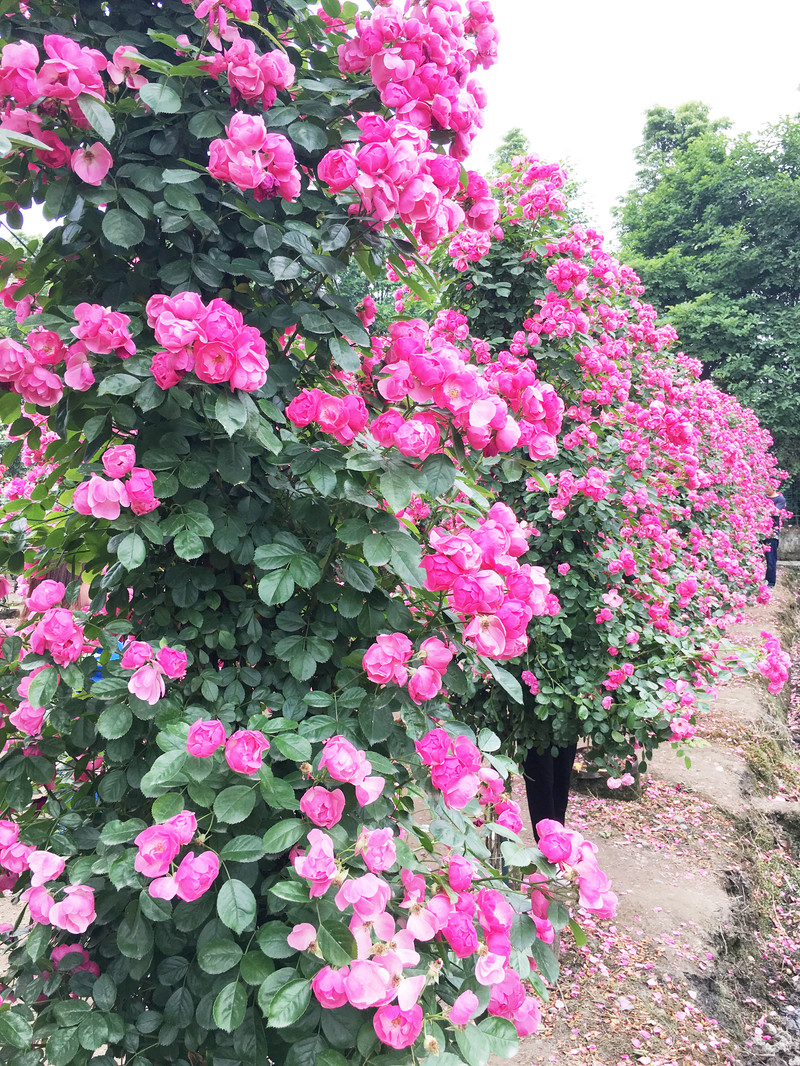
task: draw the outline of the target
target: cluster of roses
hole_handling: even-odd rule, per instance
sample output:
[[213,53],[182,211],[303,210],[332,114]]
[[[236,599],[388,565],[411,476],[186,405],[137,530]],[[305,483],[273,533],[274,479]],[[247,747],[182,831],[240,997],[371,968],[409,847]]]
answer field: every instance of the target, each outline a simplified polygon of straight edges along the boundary
[[[406,969],[419,967],[420,955],[415,943],[439,940],[460,960],[475,958],[475,979],[489,990],[488,1014],[513,1021],[519,1035],[528,1035],[537,1029],[541,1018],[538,999],[529,993],[519,975],[510,965],[511,948],[510,933],[515,912],[497,889],[472,889],[475,871],[468,859],[453,855],[445,872],[451,892],[441,889],[428,899],[426,878],[405,868],[401,872],[404,895],[397,908],[405,914],[401,922],[388,910],[392,897],[391,885],[371,871],[361,876],[342,878],[331,837],[316,828],[308,834],[308,851],[294,856],[295,871],[312,881],[311,897],[323,896],[331,886],[340,885],[333,902],[342,913],[352,909],[349,926],[358,947],[357,958],[344,967],[323,966],[310,982],[314,995],[324,1009],[333,1009],[349,1004],[359,1010],[375,1009],[372,1026],[381,1041],[398,1050],[412,1045],[423,1030],[424,1014],[419,999],[433,977],[431,973],[404,976]],[[453,1025],[466,1026],[479,1009],[479,998],[471,990],[459,996],[447,1012]],[[288,945],[317,955],[317,930],[309,923],[300,923],[289,933]]]
[[140,832],[135,839],[138,851],[133,863],[136,871],[152,879],[148,887],[148,893],[155,898],[170,900],[176,897],[186,902],[194,901],[206,892],[217,878],[220,867],[220,860],[216,853],[210,850],[196,854],[191,851],[185,855],[173,873],[169,872],[175,859],[183,846],[191,843],[197,831],[197,824],[195,814],[187,809],[163,822],[149,827]]
[[370,680],[377,684],[384,685],[390,682],[400,686],[407,684],[409,697],[416,703],[430,700],[441,692],[445,673],[454,653],[452,647],[435,637],[428,638],[421,644],[418,655],[421,665],[416,668],[409,678],[408,665],[414,653],[413,644],[404,633],[380,634],[363,656],[362,665]]
[[452,809],[462,810],[478,795],[483,805],[493,804],[497,822],[516,832],[521,829],[518,805],[502,799],[504,785],[502,777],[493,768],[483,766],[481,753],[468,737],[461,735],[452,738],[442,727],[430,731],[414,743],[422,764],[431,768],[431,781],[434,787],[441,792],[445,805]]
[[[107,449],[102,456],[103,467],[109,481],[96,474],[91,475],[90,479],[78,485],[73,494],[73,508],[80,514],[111,520],[118,518],[122,507],[130,507],[135,515],[146,515],[159,506],[160,502],[154,495],[155,475],[149,469],[135,466],[136,459],[135,448],[131,445],[119,445]],[[127,475],[127,481],[120,480]]]
[[783,651],[779,639],[767,631],[762,631],[764,659],[758,664],[758,670],[768,681],[768,691],[774,694],[780,692],[788,678],[791,665],[790,655]]
[[206,306],[197,293],[184,292],[171,297],[160,294],[151,297],[146,304],[147,320],[163,350],[156,353],[152,360],[151,369],[158,385],[165,390],[179,383],[187,372],[193,371],[199,380],[211,384],[229,382],[231,388],[251,392],[263,387],[269,365],[264,339],[256,328],[245,325],[241,312],[217,297]]
[[40,925],[51,925],[74,934],[83,933],[96,916],[94,905],[94,893],[90,886],[72,885],[64,888],[61,900],[57,902],[45,885],[60,877],[66,866],[64,858],[46,850],[39,850],[19,840],[19,825],[7,820],[0,820],[0,865],[7,873],[3,880],[3,888],[11,888],[21,874],[28,872],[31,876],[30,886],[21,896],[22,901],[27,903],[33,920]]
[[[64,104],[71,126],[87,129],[89,125],[78,99],[84,94],[102,102],[105,98],[105,89],[100,73],[109,67],[107,59],[99,50],[81,47],[76,41],[58,34],[48,34],[43,37],[43,47],[47,57],[39,69],[40,56],[35,44],[23,41],[4,45],[0,59],[0,95],[6,102],[0,129],[32,136],[47,146],[35,150],[36,157],[46,167],[57,168],[68,164],[78,177],[90,184],[99,184],[113,162],[107,148],[99,142],[71,150],[54,130],[41,128],[42,120],[57,115],[60,107]],[[119,75],[118,48],[109,71],[113,81]],[[37,110],[28,110],[32,104],[38,104]]]
[[498,211],[497,203],[487,194],[476,199],[464,200],[463,208],[456,200],[460,187],[461,165],[456,159],[432,150],[427,133],[397,119],[387,119],[375,114],[366,114],[358,120],[361,145],[355,153],[345,149],[334,149],[324,156],[317,169],[318,177],[336,194],[352,188],[359,196],[361,209],[384,224],[398,218],[412,228],[422,243],[433,244],[455,231],[467,217],[474,227],[489,230],[495,225]]
[[[527,447],[532,458],[552,457],[557,449],[555,438],[560,429],[563,405],[552,387],[537,380],[534,364],[524,367],[516,360],[513,375],[503,353],[498,357],[498,368],[491,366],[483,373],[468,361],[471,352],[457,349],[448,338],[417,318],[391,323],[389,342],[383,353],[383,364],[378,370],[370,359],[370,368],[377,377],[377,389],[383,398],[395,403],[408,398],[420,406],[430,405],[449,412],[453,423],[471,446],[490,456],[519,447]],[[382,445],[396,447],[405,454],[423,458],[440,448],[441,417],[431,411],[417,411],[408,418],[398,408],[389,408],[374,420],[370,428],[373,435]]]
[[259,730],[237,730],[228,738],[224,724],[218,719],[204,720],[199,718],[190,725],[187,741],[187,750],[191,755],[201,758],[210,758],[219,748],[224,748],[224,757],[229,767],[237,773],[253,776],[259,771],[263,763],[263,753],[271,747],[266,737]]
[[278,91],[288,89],[294,82],[295,68],[284,52],[276,49],[264,54],[258,52],[253,42],[243,36],[233,27],[225,38],[230,41],[230,47],[215,55],[206,65],[210,74],[217,75],[221,70],[226,74],[230,90],[230,106],[236,106],[241,100],[264,111],[272,107],[276,100]]
[[[73,310],[77,323],[71,330],[78,341],[67,347],[53,330],[35,329],[28,334],[25,345],[8,338],[0,339],[0,382],[5,382],[26,401],[41,406],[53,406],[61,399],[65,385],[77,391],[86,391],[95,381],[88,356],[114,354],[124,360],[137,351],[129,330],[130,320],[128,316],[97,304],[81,303]],[[63,363],[64,367],[63,378],[52,369]]]
[[369,420],[369,413],[363,400],[360,395],[349,394],[343,397],[332,395],[316,388],[302,390],[285,409],[285,415],[295,426],[304,427],[314,423],[324,432],[333,435],[336,440],[345,445],[352,443],[356,435],[365,428]]
[[[318,770],[326,770],[331,778],[339,782],[351,784],[354,788],[357,802],[362,807],[371,804],[382,794],[385,786],[385,778],[372,774],[372,765],[363,750],[359,749],[342,735],[337,735],[326,740],[318,764]],[[323,798],[320,792],[315,792],[315,799],[307,803],[315,803]],[[324,801],[338,806],[338,798]],[[328,796],[334,796],[338,789]]]
[[421,564],[426,573],[425,586],[429,591],[447,593],[448,607],[459,616],[464,626],[464,638],[481,654],[493,659],[510,659],[522,654],[528,646],[527,627],[533,616],[558,613],[560,607],[542,567],[519,564],[518,558],[528,550],[527,532],[507,505],[497,502],[475,528],[463,527],[454,532],[435,526],[428,536],[433,552],[424,557]]
[[268,132],[262,117],[236,112],[225,129],[227,137],[213,140],[209,147],[209,173],[218,180],[230,182],[242,191],[253,190],[255,199],[259,201],[277,196],[291,202],[300,194],[301,182],[291,142],[281,134]]
[[488,68],[496,62],[497,33],[489,0],[467,0],[466,20],[457,1],[433,0],[426,5],[407,0],[405,4],[383,3],[368,15],[358,14],[355,20],[355,36],[338,47],[339,66],[342,73],[369,73],[379,91],[383,105],[394,111],[402,122],[423,131],[450,130],[456,134],[451,151],[456,159],[463,160],[468,156],[471,142],[482,124],[485,93],[471,75],[479,66]]
[[121,667],[126,670],[135,670],[128,683],[128,689],[131,694],[154,706],[165,693],[165,677],[174,680],[180,680],[185,676],[187,667],[187,653],[181,650],[163,646],[155,650],[148,642],[134,640],[125,644],[120,661]]
[[468,229],[460,230],[452,239],[448,248],[448,253],[454,260],[454,267],[461,272],[467,271],[469,263],[479,261],[488,251],[491,246],[491,237],[489,233]]
[[[572,880],[576,882],[579,892],[579,906],[602,918],[614,918],[619,899],[612,890],[611,881],[598,866],[596,856],[597,848],[593,843],[586,841],[580,833],[567,829],[558,821],[547,819],[536,824],[538,847],[547,860],[558,866]],[[530,916],[536,918],[536,905]],[[546,907],[543,915],[546,919]]]

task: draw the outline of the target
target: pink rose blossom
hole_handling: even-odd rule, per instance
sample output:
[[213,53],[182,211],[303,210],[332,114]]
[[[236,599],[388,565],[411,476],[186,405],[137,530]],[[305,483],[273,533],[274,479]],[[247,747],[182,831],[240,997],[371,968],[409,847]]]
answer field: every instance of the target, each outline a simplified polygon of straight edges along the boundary
[[477,996],[472,990],[468,990],[459,995],[450,1009],[449,1017],[452,1024],[458,1026],[464,1026],[468,1023],[479,1008],[479,1001]]
[[337,824],[341,819],[345,805],[345,795],[340,789],[330,791],[321,786],[313,786],[304,793],[300,801],[300,809],[315,825],[324,828],[329,828]]
[[203,758],[208,757],[226,743],[226,734],[224,724],[219,719],[209,720],[198,719],[190,725],[187,741],[187,751],[192,755]]
[[165,685],[163,677],[163,671],[157,663],[147,663],[136,670],[129,680],[128,685],[129,692],[138,698],[154,706],[165,693]]
[[185,676],[187,667],[188,660],[186,652],[168,647],[162,647],[157,650],[155,654],[155,661],[161,668],[166,676],[171,679],[181,679]]
[[45,884],[49,881],[59,877],[65,868],[65,859],[50,852],[35,850],[28,857],[28,867],[32,874],[31,883],[32,887],[37,887]]
[[225,757],[228,764],[234,771],[248,775],[255,775],[261,767],[263,760],[263,752],[269,749],[270,743],[263,734],[257,731],[237,730],[227,741],[225,747]]
[[75,885],[65,888],[64,893],[65,898],[51,907],[48,915],[50,924],[74,934],[83,933],[96,918],[94,902],[94,892],[89,886]]
[[119,445],[107,449],[101,458],[106,475],[110,478],[122,478],[132,470],[136,462],[135,449],[132,445]]
[[422,1031],[423,1017],[423,1010],[418,1004],[405,1011],[398,1005],[378,1007],[373,1019],[373,1026],[377,1035],[381,1042],[397,1050],[409,1047],[414,1043]]
[[134,869],[150,878],[163,876],[169,869],[170,865],[182,846],[181,833],[177,827],[168,823],[164,823],[149,827],[139,833],[134,841],[139,851],[134,861]]
[[75,174],[83,181],[88,184],[97,186],[102,183],[113,163],[113,158],[107,148],[99,142],[76,149],[71,155],[70,165]]
[[191,902],[197,899],[209,889],[218,876],[220,865],[219,858],[214,851],[205,851],[196,856],[194,852],[190,852],[184,857],[174,875],[177,897],[186,902]]

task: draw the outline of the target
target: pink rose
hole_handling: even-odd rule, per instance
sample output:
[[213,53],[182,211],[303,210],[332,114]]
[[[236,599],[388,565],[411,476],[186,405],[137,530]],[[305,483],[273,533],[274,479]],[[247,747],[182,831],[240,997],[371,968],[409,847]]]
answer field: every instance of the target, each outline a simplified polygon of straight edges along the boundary
[[182,900],[188,902],[196,900],[208,890],[218,876],[220,865],[220,860],[214,851],[207,851],[195,856],[194,852],[189,852],[181,862],[174,876],[178,897]]
[[337,149],[327,153],[320,162],[318,166],[318,177],[329,186],[332,192],[337,193],[351,186],[359,176],[359,167],[353,155],[344,149]]
[[97,475],[92,475],[86,489],[86,504],[89,513],[98,518],[113,520],[119,517],[122,506],[129,506],[129,499],[126,487],[118,478],[109,482]]
[[166,676],[172,679],[182,679],[186,673],[188,659],[186,652],[168,647],[162,647],[155,653],[155,660],[162,669]]
[[189,844],[192,840],[197,830],[197,825],[196,818],[193,812],[185,810],[169,819],[163,824],[168,825],[176,829],[180,838],[181,844]]
[[82,180],[88,184],[97,186],[101,184],[113,163],[113,158],[107,148],[98,141],[91,145],[86,145],[82,148],[75,149],[70,160],[70,165],[75,174]]
[[187,741],[187,751],[192,755],[203,758],[210,756],[221,746],[225,744],[226,740],[225,728],[222,722],[217,719],[211,720],[198,719],[190,726]]
[[334,856],[334,847],[332,839],[319,829],[314,829],[308,833],[308,840],[311,846],[306,854],[294,856],[293,863],[295,870],[299,876],[311,882],[310,891],[310,897],[322,896],[331,885],[338,871]]
[[121,478],[130,472],[134,466],[136,461],[135,448],[131,445],[119,445],[107,449],[101,458],[106,475],[110,478]]
[[44,614],[31,633],[30,640],[31,650],[39,656],[48,650],[57,664],[64,666],[76,661],[82,654],[84,639],[84,629],[76,623],[71,611],[66,608],[51,608]]
[[450,1010],[449,1016],[451,1023],[457,1026],[463,1026],[467,1024],[478,1009],[479,1005],[479,1001],[477,996],[473,991],[467,990],[457,997]]
[[145,515],[158,507],[161,501],[154,496],[153,488],[155,480],[153,472],[145,468],[138,468],[134,467],[131,471],[129,478],[125,485],[132,510],[136,515]]
[[47,579],[41,582],[30,595],[26,602],[30,612],[43,612],[61,603],[65,594],[65,586],[62,582]]
[[153,650],[150,644],[146,642],[133,640],[127,643],[124,648],[120,663],[123,669],[135,669],[144,665],[152,660],[153,656]]
[[478,942],[477,931],[472,917],[459,911],[453,911],[449,916],[443,928],[442,932],[450,947],[458,958],[465,958],[475,953],[478,949]]
[[165,693],[165,684],[163,678],[163,671],[157,663],[147,663],[137,669],[130,679],[128,685],[129,692],[150,705],[155,705]]
[[442,674],[430,666],[421,666],[411,675],[408,685],[408,695],[417,704],[434,698],[442,690]]
[[27,889],[21,896],[22,901],[27,903],[30,911],[31,917],[37,924],[50,925],[50,913],[55,903],[54,899],[44,887],[39,886]]
[[329,828],[337,824],[341,819],[345,804],[345,795],[340,789],[330,791],[321,786],[313,786],[306,791],[300,801],[300,809],[315,825],[325,828]]
[[36,850],[28,856],[28,867],[32,873],[31,884],[34,888],[42,885],[60,876],[65,867],[65,861],[62,857],[49,852]]
[[396,860],[396,849],[392,828],[387,827],[362,834],[356,846],[356,853],[361,854],[369,870],[374,874],[391,868]]
[[373,1027],[379,1039],[385,1044],[397,1050],[409,1047],[414,1043],[422,1031],[423,1017],[422,1008],[417,1004],[405,1011],[398,1005],[380,1006],[373,1017]]
[[93,891],[89,886],[75,885],[65,888],[64,893],[65,897],[62,901],[55,904],[49,911],[49,922],[54,926],[65,930],[73,934],[84,933],[96,916]]
[[391,897],[391,888],[387,883],[373,874],[369,873],[359,877],[346,879],[335,896],[335,902],[340,911],[344,911],[348,905],[352,906],[355,914],[364,922],[373,921],[384,912]]
[[408,674],[405,664],[410,660],[413,653],[413,646],[408,637],[400,633],[380,634],[375,641],[363,656],[362,665],[370,680],[379,684],[385,684],[391,681],[399,685],[405,684]]
[[317,1000],[323,1008],[334,1009],[343,1006],[349,1001],[345,989],[345,981],[349,974],[349,968],[345,967],[341,969],[335,970],[326,965],[315,975],[311,982],[311,987]]
[[256,774],[262,765],[264,751],[269,749],[270,743],[263,734],[257,731],[238,730],[227,741],[225,747],[225,757],[228,764],[234,771],[249,775]]
[[470,890],[475,871],[470,861],[464,857],[457,855],[452,855],[448,864],[447,872],[449,884],[453,891],[458,893],[467,892]]
[[323,394],[318,388],[312,389],[303,389],[288,405],[285,410],[286,417],[295,425],[302,427],[306,426],[315,421],[320,398]]
[[331,776],[336,780],[346,782],[357,783],[363,781],[370,772],[372,766],[368,761],[364,752],[359,750],[343,736],[338,735],[328,739],[325,743],[319,765],[320,770],[327,768]]
[[134,869],[148,877],[159,877],[165,874],[182,846],[181,833],[177,827],[168,823],[150,826],[138,834],[134,841],[138,848],[138,853],[134,862]]

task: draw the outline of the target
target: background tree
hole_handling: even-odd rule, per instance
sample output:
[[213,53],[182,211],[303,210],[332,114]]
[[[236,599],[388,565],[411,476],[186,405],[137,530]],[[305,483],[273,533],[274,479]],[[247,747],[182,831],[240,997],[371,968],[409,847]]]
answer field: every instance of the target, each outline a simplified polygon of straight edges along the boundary
[[693,102],[671,111],[662,107],[649,110],[637,156],[641,166],[636,182],[617,211],[623,258],[635,268],[646,285],[647,298],[663,310],[663,317],[677,328],[688,353],[704,361],[704,373],[752,409],[773,435],[777,457],[790,474],[795,495],[800,465],[795,399],[800,383],[800,307],[800,119],[787,117],[758,136],[732,138],[724,121],[710,121],[707,106]]

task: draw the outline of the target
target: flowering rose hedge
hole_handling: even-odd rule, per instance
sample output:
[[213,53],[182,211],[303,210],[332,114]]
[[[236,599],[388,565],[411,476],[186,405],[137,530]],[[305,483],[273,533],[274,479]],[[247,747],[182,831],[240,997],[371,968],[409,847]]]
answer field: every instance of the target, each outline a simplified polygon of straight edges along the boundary
[[[672,327],[658,324],[635,274],[609,256],[595,230],[568,222],[562,169],[523,157],[495,182],[502,228],[464,259],[465,238],[459,235],[433,257],[446,282],[442,300],[464,311],[460,326],[490,340],[497,361],[486,372],[508,396],[528,374],[555,384],[566,407],[558,454],[540,451],[534,477],[514,455],[493,467],[492,489],[535,528],[530,544],[547,573],[561,609],[541,616],[517,668],[526,690],[523,708],[497,690],[480,694],[473,717],[484,725],[490,719],[509,745],[565,745],[587,737],[597,762],[613,770],[645,763],[655,746],[669,740],[679,747],[698,727],[718,672],[737,660],[722,640],[725,628],[750,601],[765,599],[763,542],[772,527],[765,491],[777,474],[770,438],[750,412],[699,376],[700,364],[672,350],[677,339]],[[398,291],[398,301],[407,305],[415,296],[407,289]]]
[[[335,282],[352,257],[370,274],[385,254],[401,267],[419,241],[447,241],[464,221],[486,234],[499,213],[484,181],[461,170],[484,100],[474,74],[495,59],[491,9],[483,0],[380,7],[368,17],[351,5],[223,0],[102,5],[89,16],[84,5],[36,0],[3,21],[0,185],[9,225],[34,201],[54,225],[43,242],[0,242],[4,302],[15,308],[25,339],[0,341],[1,412],[29,475],[6,485],[1,568],[17,576],[24,617],[3,641],[0,860],[4,885],[27,905],[7,939],[0,1045],[8,1063],[86,1063],[286,1063],[399,1062],[432,1056],[440,1066],[513,1053],[518,1035],[532,1032],[558,965],[548,946],[576,906],[611,915],[616,900],[588,842],[556,825],[542,825],[541,849],[521,846],[519,809],[506,784],[513,766],[490,731],[457,723],[444,696],[491,680],[521,698],[518,680],[501,664],[526,649],[528,622],[552,608],[547,574],[525,556],[530,530],[481,485],[497,452],[553,453],[563,408],[555,390],[530,376],[524,391],[507,399],[492,376],[487,343],[450,335],[446,323],[396,323],[375,351],[393,346],[413,363],[416,410],[395,373],[362,396],[353,373],[372,361],[369,304],[358,316]],[[489,863],[489,835],[500,836],[511,883]]]

